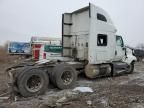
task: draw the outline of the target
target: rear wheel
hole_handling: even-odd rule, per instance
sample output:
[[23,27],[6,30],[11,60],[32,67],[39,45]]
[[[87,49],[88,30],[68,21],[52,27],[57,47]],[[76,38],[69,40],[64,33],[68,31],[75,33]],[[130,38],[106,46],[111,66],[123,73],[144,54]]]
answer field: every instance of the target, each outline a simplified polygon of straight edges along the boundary
[[52,75],[53,80],[52,81],[58,88],[62,89],[66,89],[70,88],[76,83],[77,77],[77,73],[74,68],[66,64],[60,64],[56,66],[55,65],[55,69],[54,67],[51,77]]
[[22,96],[27,97],[36,95],[43,94],[46,90],[49,82],[48,78],[48,74],[47,76],[46,72],[44,72],[41,70],[36,69],[33,69],[29,70],[25,72],[21,75],[19,75],[17,82],[18,80],[18,87],[19,91]]

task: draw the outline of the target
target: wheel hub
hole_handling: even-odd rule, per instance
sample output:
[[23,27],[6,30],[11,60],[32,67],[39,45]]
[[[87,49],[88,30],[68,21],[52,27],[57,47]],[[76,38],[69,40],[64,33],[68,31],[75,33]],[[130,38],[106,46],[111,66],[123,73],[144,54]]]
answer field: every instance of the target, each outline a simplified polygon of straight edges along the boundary
[[28,91],[29,90],[31,92],[36,92],[40,90],[42,86],[41,87],[42,83],[41,85],[42,81],[41,78],[39,76],[35,75],[34,75],[30,77],[27,81],[26,87]]
[[68,71],[66,71],[62,74],[62,78],[61,76],[63,82],[64,82],[65,85],[69,85],[72,81],[73,80],[72,73]]

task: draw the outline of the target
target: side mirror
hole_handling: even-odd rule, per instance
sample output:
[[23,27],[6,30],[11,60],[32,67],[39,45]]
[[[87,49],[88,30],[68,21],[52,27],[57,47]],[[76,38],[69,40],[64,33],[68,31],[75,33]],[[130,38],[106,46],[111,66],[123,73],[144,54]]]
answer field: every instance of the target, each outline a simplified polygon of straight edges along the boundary
[[125,46],[121,49],[125,51],[125,55],[127,58],[127,48]]

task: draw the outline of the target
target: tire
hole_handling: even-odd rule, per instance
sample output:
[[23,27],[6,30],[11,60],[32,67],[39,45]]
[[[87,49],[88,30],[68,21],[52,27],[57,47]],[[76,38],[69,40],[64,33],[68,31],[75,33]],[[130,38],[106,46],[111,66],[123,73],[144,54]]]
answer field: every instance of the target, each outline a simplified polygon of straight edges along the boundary
[[50,82],[52,83],[54,87],[58,86],[56,84],[54,73],[54,71],[52,71],[49,75]]
[[128,71],[127,69],[126,73],[129,74],[133,73],[134,69],[134,62],[132,62],[128,67]]
[[17,81],[19,91],[21,95],[25,97],[29,97],[42,94],[45,92],[49,83],[48,75],[47,73],[42,71],[42,70],[30,68],[29,70],[23,72],[18,76]]
[[52,78],[51,78],[54,85],[55,85],[60,89],[67,89],[72,87],[76,83],[77,77],[77,73],[74,68],[66,64],[59,64],[54,67],[51,77],[52,75]]

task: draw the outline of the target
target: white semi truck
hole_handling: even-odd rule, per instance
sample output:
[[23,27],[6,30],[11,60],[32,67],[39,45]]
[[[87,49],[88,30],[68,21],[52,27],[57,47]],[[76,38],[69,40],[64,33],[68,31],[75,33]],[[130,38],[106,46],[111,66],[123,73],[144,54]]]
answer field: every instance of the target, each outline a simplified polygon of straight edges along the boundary
[[127,54],[122,37],[116,35],[117,30],[111,19],[107,13],[102,9],[90,3],[89,6],[82,8],[71,13],[64,13],[62,16],[62,57],[58,57],[57,59],[44,60],[33,63],[23,63],[12,67],[7,69],[10,81],[10,83],[14,89],[14,90],[18,92],[25,97],[37,95],[44,93],[48,87],[49,81],[53,84],[60,89],[66,89],[72,87],[76,83],[78,74],[83,73],[89,78],[96,78],[102,76],[106,76],[108,75],[113,76],[120,73],[126,73],[128,74],[133,72],[134,67],[134,63],[136,59],[132,54]]

